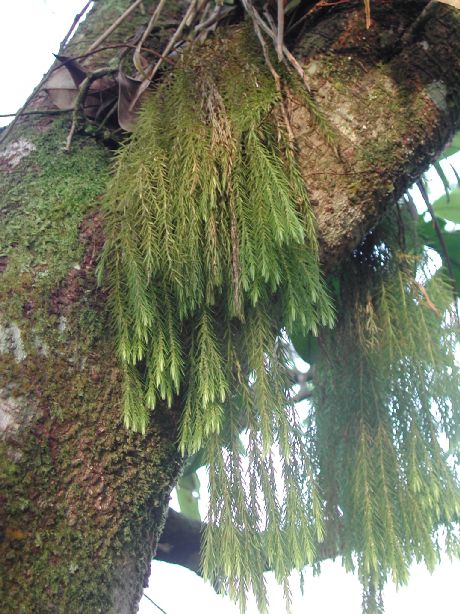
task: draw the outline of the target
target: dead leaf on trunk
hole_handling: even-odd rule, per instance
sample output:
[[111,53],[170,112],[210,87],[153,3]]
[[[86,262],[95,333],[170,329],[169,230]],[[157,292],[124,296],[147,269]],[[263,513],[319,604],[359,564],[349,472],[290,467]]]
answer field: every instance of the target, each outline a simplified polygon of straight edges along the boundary
[[139,99],[136,103],[135,108],[131,109],[131,104],[138,91],[141,81],[128,76],[121,71],[118,72],[117,79],[119,87],[118,98],[118,120],[119,124],[123,130],[130,132],[133,130],[139,109],[145,95],[141,95]]
[[[75,60],[62,56],[55,56],[63,64],[54,70],[46,82],[44,88],[54,105],[61,110],[72,110],[74,106],[79,93],[80,86],[87,77],[89,73]],[[117,96],[117,85],[114,79],[108,75],[95,80],[90,86],[89,92],[84,101],[83,106],[83,111],[88,117],[95,118],[100,117],[107,108],[114,104]]]

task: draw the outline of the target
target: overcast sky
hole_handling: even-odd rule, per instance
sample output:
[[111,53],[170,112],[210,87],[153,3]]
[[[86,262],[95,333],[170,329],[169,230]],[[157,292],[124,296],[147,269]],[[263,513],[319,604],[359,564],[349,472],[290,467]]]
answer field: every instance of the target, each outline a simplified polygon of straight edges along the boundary
[[[75,15],[85,4],[84,0],[13,0],[3,4],[0,25],[0,114],[16,112],[46,71],[53,60],[52,53],[57,52],[60,42],[69,28]],[[458,584],[460,577],[460,563],[444,561],[431,576],[423,567],[415,566],[409,585],[397,591],[391,586],[386,589],[384,598],[386,614],[429,614],[459,611]],[[220,598],[193,573],[181,568],[161,563],[153,563],[151,585],[146,592],[167,614],[204,614],[217,612],[221,614],[237,614],[238,609],[226,599]],[[307,572],[305,582],[305,595],[301,595],[293,582],[294,605],[293,613],[327,614],[332,613],[361,614],[361,593],[358,581],[351,575],[344,572],[339,563],[324,563],[322,576],[314,578]],[[284,613],[282,595],[273,581],[269,579],[271,603],[270,614]],[[143,614],[154,614],[160,611],[144,597],[139,611]],[[252,603],[247,614],[257,614],[257,608]],[[11,121],[0,117],[0,126]]]

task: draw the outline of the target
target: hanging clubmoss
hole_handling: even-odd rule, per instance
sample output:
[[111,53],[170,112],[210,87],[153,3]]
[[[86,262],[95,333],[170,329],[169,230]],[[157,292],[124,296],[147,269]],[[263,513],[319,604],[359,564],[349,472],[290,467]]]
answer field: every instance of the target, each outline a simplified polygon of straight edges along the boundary
[[[174,69],[145,103],[130,141],[120,150],[106,205],[106,243],[101,263],[113,317],[115,342],[125,375],[124,417],[127,427],[145,432],[151,412],[160,400],[170,405],[175,394],[184,398],[179,447],[185,455],[205,448],[210,470],[210,509],[203,556],[204,575],[229,592],[244,607],[247,590],[253,588],[262,612],[266,604],[263,570],[270,566],[284,583],[291,570],[314,560],[314,545],[322,536],[321,505],[314,478],[313,461],[298,424],[288,390],[287,361],[278,338],[282,329],[316,333],[320,326],[331,326],[334,314],[320,274],[314,220],[279,110],[280,98],[273,79],[244,31],[236,33],[216,47],[196,46],[177,59]],[[240,432],[248,428],[247,471],[242,470]],[[282,485],[275,485],[274,453],[281,459]]]
[[[253,589],[261,612],[267,610],[263,570],[272,569],[289,599],[289,572],[320,561],[317,547],[324,535],[349,568],[357,567],[364,589],[365,608],[370,612],[381,609],[380,591],[389,574],[397,584],[406,581],[411,560],[424,560],[431,569],[439,557],[438,530],[444,529],[450,552],[459,548],[453,525],[460,513],[460,486],[438,438],[459,441],[459,369],[454,356],[456,339],[449,307],[451,292],[438,273],[417,282],[423,268],[419,256],[402,254],[393,226],[388,221],[372,234],[343,270],[337,328],[328,332],[334,315],[320,274],[314,220],[283,120],[279,90],[245,32],[240,31],[212,46],[194,46],[184,53],[144,106],[131,139],[120,151],[106,204],[106,243],[101,263],[113,317],[114,335],[124,374],[124,416],[127,427],[144,432],[158,402],[170,405],[177,394],[183,401],[179,446],[185,456],[201,450],[209,466],[210,507],[203,542],[203,575],[245,607],[248,590]],[[315,384],[314,417],[306,433],[295,416],[282,334],[319,332],[321,353]],[[247,443],[243,450],[240,435],[245,430]]]
[[318,364],[314,406],[319,456],[320,483],[326,496],[328,516],[336,519],[340,552],[348,569],[357,568],[364,590],[364,609],[369,612],[382,611],[380,590],[389,576],[398,585],[406,582],[411,561],[424,561],[431,571],[438,561],[443,538],[450,553],[460,554],[456,523],[460,513],[460,490],[455,467],[449,459],[447,447],[458,442],[460,422],[460,369],[454,357],[457,342],[455,319],[451,310],[452,292],[439,273],[430,274],[419,258],[399,253],[387,224],[370,236],[342,273],[338,324],[333,332],[321,336],[321,358]]

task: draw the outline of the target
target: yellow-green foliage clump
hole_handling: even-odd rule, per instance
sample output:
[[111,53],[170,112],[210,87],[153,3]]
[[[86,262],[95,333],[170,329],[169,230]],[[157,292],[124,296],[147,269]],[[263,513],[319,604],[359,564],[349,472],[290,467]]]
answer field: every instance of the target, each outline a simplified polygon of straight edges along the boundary
[[434,274],[418,258],[402,254],[388,236],[388,227],[371,235],[342,273],[338,323],[333,332],[322,335],[320,359],[318,363],[314,403],[320,481],[327,503],[328,517],[334,518],[338,537],[337,548],[347,568],[357,567],[368,611],[380,611],[378,594],[389,576],[398,584],[407,582],[409,566],[413,560],[425,562],[430,570],[438,562],[444,539],[449,552],[460,554],[457,525],[460,513],[460,489],[455,467],[450,456],[458,442],[460,422],[460,371],[454,355],[458,342],[455,317],[452,311],[452,292],[439,273]]
[[[445,527],[451,552],[457,547],[453,525],[460,511],[458,482],[437,437],[458,440],[459,370],[454,354],[456,339],[448,311],[451,295],[437,275],[416,282],[421,266],[414,256],[402,255],[390,222],[374,232],[343,270],[338,300],[339,322],[331,332],[333,312],[320,274],[314,220],[280,109],[280,94],[273,79],[244,33],[238,32],[215,46],[191,46],[146,102],[131,139],[120,151],[106,206],[106,244],[101,263],[109,293],[117,349],[125,375],[124,413],[126,426],[143,432],[158,402],[170,405],[177,396],[182,406],[179,445],[184,455],[201,451],[209,467],[210,507],[203,542],[203,573],[216,587],[229,593],[244,610],[247,591],[253,588],[261,611],[267,607],[263,570],[271,568],[289,596],[287,579],[291,571],[319,561],[318,544],[326,537],[331,553],[342,554],[347,568],[357,564],[369,611],[380,609],[378,594],[387,576],[404,583],[411,559],[424,559],[431,568],[439,553],[436,530]],[[283,335],[314,335],[320,330],[320,358],[316,370],[314,403],[308,429],[301,428],[293,407]],[[245,431],[244,450],[239,437]]]
[[[314,558],[314,544],[322,530],[319,500],[312,480],[309,495],[304,492],[306,479],[312,475],[311,462],[288,395],[287,362],[278,335],[283,328],[289,333],[295,326],[305,333],[333,323],[332,309],[321,278],[313,217],[278,108],[280,99],[272,77],[243,33],[222,42],[219,50],[195,47],[177,59],[175,68],[146,102],[131,139],[120,151],[107,201],[106,244],[100,267],[106,275],[118,353],[125,373],[124,415],[126,426],[144,432],[152,411],[160,400],[171,404],[175,395],[180,395],[183,403],[179,446],[184,455],[205,448],[210,466],[211,507],[204,549],[203,572],[217,584],[222,584],[243,606],[247,589],[253,585],[262,610],[266,601],[262,572],[269,564],[281,579]],[[249,472],[243,476],[239,435],[247,427],[249,434],[248,452]],[[283,470],[283,487],[275,490],[272,446],[277,446]],[[265,500],[266,519],[262,520],[259,497]]]

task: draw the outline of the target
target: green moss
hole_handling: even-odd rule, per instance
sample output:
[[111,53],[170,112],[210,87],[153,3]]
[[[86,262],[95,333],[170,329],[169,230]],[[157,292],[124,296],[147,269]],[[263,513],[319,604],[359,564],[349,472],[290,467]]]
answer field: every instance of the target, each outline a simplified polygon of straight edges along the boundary
[[7,480],[15,477],[16,472],[16,464],[10,460],[7,451],[7,446],[2,442],[0,442],[0,480]]
[[[55,286],[73,265],[77,265],[82,251],[78,236],[79,225],[84,215],[96,204],[106,185],[110,158],[109,152],[88,139],[77,137],[69,154],[62,150],[67,126],[60,122],[42,136],[31,139],[36,148],[21,164],[16,173],[3,173],[0,183],[0,193],[2,197],[2,223],[0,227],[0,248],[2,255],[8,257],[8,265],[2,280],[3,293],[7,293],[10,288],[18,289],[18,279],[25,286],[33,284],[37,290]],[[18,171],[22,176],[18,183]]]
[[[119,380],[110,345],[94,347],[84,366],[75,357],[80,348],[79,340],[74,340],[71,345],[57,347],[51,356],[31,355],[21,364],[16,364],[10,356],[0,355],[0,374],[8,374],[15,383],[12,395],[18,395],[17,402],[33,403],[36,416],[33,428],[23,433],[16,447],[17,459],[13,464],[3,453],[0,487],[3,497],[0,520],[4,533],[0,546],[0,556],[6,563],[3,575],[4,585],[0,591],[3,611],[7,614],[65,612],[76,614],[113,613],[112,592],[105,587],[114,583],[113,575],[126,553],[132,553],[135,559],[144,560],[151,538],[152,527],[161,528],[164,507],[167,503],[170,490],[180,468],[180,461],[176,450],[172,411],[166,415],[158,414],[155,425],[144,438],[126,431],[120,423],[119,396]],[[0,375],[0,388],[4,384]]]
[[[0,556],[4,564],[0,594],[1,610],[7,614],[68,612],[74,614],[112,613],[112,586],[120,583],[113,576],[124,556],[131,555],[144,570],[151,555],[152,530],[159,531],[170,491],[181,465],[176,448],[174,411],[156,414],[155,424],[144,438],[126,432],[120,421],[119,376],[110,342],[105,329],[105,306],[95,288],[94,265],[103,238],[98,206],[109,173],[111,154],[92,140],[79,136],[74,141],[69,155],[62,151],[68,129],[66,122],[57,122],[45,132],[36,126],[33,133],[24,132],[19,136],[33,142],[36,149],[9,174],[4,172],[0,179],[0,254],[7,257],[7,268],[2,274],[0,295],[3,322],[18,324],[28,357],[18,364],[10,354],[0,354],[0,388],[7,390],[25,420],[20,437],[9,442],[0,453],[0,525],[3,529]],[[139,579],[133,579],[133,591],[140,591]]]

